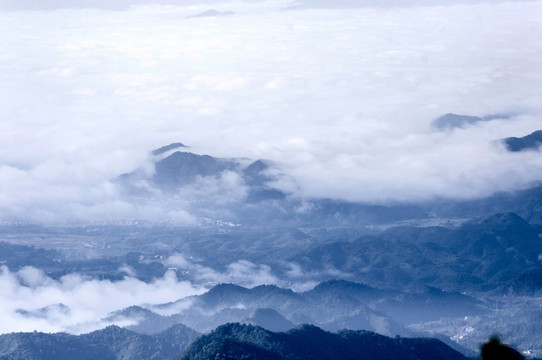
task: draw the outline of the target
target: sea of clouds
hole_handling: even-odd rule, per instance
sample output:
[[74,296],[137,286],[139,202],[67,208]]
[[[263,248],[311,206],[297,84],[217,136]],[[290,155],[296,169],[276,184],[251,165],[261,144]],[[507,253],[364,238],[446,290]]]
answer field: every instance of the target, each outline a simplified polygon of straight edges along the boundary
[[[2,324],[0,328],[0,333],[41,331],[48,332],[56,332],[67,331],[73,333],[89,332],[112,324],[103,319],[111,312],[135,305],[141,305],[172,301],[188,296],[202,293],[205,289],[193,285],[186,281],[178,281],[174,271],[167,272],[163,277],[148,284],[131,277],[115,282],[86,278],[76,274],[67,275],[58,280],[51,279],[41,270],[31,267],[26,267],[16,272],[10,272],[4,265],[0,270],[0,284],[3,290],[0,295]],[[121,323],[117,325],[129,325]]]
[[[522,188],[542,179],[542,159],[537,152],[508,153],[498,140],[510,136],[523,136],[541,128],[542,65],[542,1],[447,2],[438,6],[397,6],[352,6],[353,2],[302,2],[299,10],[286,10],[291,1],[162,1],[159,6],[148,1],[119,1],[113,10],[103,1],[69,2],[56,1],[32,2],[0,0],[0,163],[0,217],[2,221],[23,220],[50,222],[65,220],[105,221],[139,218],[155,221],[170,220],[191,225],[196,221],[186,209],[164,207],[158,202],[141,204],[122,197],[112,179],[148,164],[150,150],[179,141],[191,146],[190,151],[221,157],[265,158],[277,161],[296,183],[276,184],[299,195],[362,201],[410,200],[436,196],[477,197],[496,191]],[[238,261],[220,273],[174,255],[167,264],[198,274],[195,282],[181,281],[171,272],[148,284],[129,276],[117,282],[85,278],[75,273],[55,281],[34,267],[14,272],[0,268],[2,332],[39,330],[79,332],[99,328],[107,313],[127,306],[172,301],[204,291],[201,283],[230,281],[248,286],[280,282],[267,266]],[[500,113],[513,115],[443,132],[431,127],[432,120],[448,112],[480,116]],[[244,189],[226,173],[221,179],[202,180],[191,193],[220,194],[220,183]],[[233,16],[190,17],[212,9],[234,12]],[[289,275],[306,281],[294,266]]]
[[[170,315],[181,312],[192,301],[191,296],[200,295],[216,284],[229,283],[250,288],[260,285],[274,285],[299,291],[309,290],[317,284],[313,277],[319,274],[303,272],[296,264],[286,264],[287,275],[281,278],[274,273],[270,266],[243,260],[233,262],[220,271],[194,262],[180,254],[176,253],[164,259],[164,264],[170,267],[163,277],[147,282],[137,279],[134,270],[127,266],[120,269],[127,275],[121,280],[115,281],[93,278],[75,273],[65,275],[58,279],[51,278],[43,270],[29,266],[24,267],[17,271],[12,271],[5,266],[0,266],[0,316],[2,320],[0,327],[0,334],[15,332],[67,332],[77,334],[98,330],[110,325],[126,326],[136,324],[138,319],[129,317],[121,318],[109,316],[114,312],[133,306],[139,306],[153,310],[162,309],[160,313]],[[329,275],[332,270],[326,269]]]
[[[118,11],[96,8],[59,8],[47,11],[0,10],[0,207],[3,219],[50,221],[68,218],[97,220],[130,218],[171,219],[191,223],[190,214],[161,209],[159,205],[139,205],[120,198],[111,179],[140,167],[147,161],[150,150],[178,140],[191,146],[191,151],[222,157],[264,158],[278,161],[297,184],[282,184],[300,195],[363,201],[408,200],[437,196],[478,197],[496,191],[525,187],[542,178],[542,159],[534,152],[509,154],[498,140],[510,136],[523,136],[540,128],[540,100],[542,93],[542,28],[541,1],[464,3],[450,3],[446,6],[374,7],[284,10],[290,1],[216,2],[204,3],[187,1],[178,6],[141,4]],[[430,126],[435,118],[448,112],[480,116],[499,113],[515,114],[509,119],[499,119],[452,131],[437,131]],[[230,16],[190,17],[212,9],[234,12]],[[8,10],[10,2],[3,1],[3,8]]]

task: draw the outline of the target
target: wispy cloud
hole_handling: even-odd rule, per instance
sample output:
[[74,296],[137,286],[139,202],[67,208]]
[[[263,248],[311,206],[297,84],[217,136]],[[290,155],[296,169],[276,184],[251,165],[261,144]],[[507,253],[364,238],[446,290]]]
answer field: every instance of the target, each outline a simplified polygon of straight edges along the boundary
[[182,254],[174,254],[165,261],[166,265],[172,266],[178,269],[178,271],[184,272],[198,283],[202,283],[210,285],[221,283],[234,283],[241,286],[252,287],[264,284],[278,284],[279,280],[277,276],[273,274],[270,266],[263,264],[255,264],[246,260],[240,260],[230,264],[226,267],[225,271],[221,272],[203,265],[198,264],[185,258]]

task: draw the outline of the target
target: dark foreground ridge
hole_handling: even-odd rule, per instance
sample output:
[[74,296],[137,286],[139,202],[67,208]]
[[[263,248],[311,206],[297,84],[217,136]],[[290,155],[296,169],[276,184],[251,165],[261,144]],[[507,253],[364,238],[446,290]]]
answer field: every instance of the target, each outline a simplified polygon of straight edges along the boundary
[[180,324],[172,327],[167,330],[152,336],[140,334],[115,326],[111,326],[104,329],[77,336],[64,333],[50,334],[38,332],[26,333],[16,333],[0,335],[0,360],[98,360],[123,360],[127,359],[136,360],[170,360],[181,352],[200,334]]
[[413,360],[465,360],[469,359],[437,339],[419,338],[386,337],[369,331],[342,330],[337,333],[327,332],[313,325],[302,325],[286,332],[272,332],[257,326],[230,323],[221,326],[209,334],[196,339],[197,333],[182,325],[176,325],[165,331],[152,336],[139,334],[129,330],[113,326],[87,334],[77,336],[64,333],[48,334],[37,332],[0,335],[0,360],[70,360],[74,359],[87,360],[157,360],[250,359],[254,360],[267,359],[297,359],[328,360],[343,359],[386,360],[390,359]]
[[297,359],[328,360],[342,359],[387,360],[393,359],[410,360],[466,360],[466,357],[438,340],[425,338],[391,338],[366,331],[356,331],[344,330],[337,333],[326,332],[317,327],[310,325],[303,325],[284,333],[274,333],[255,326],[236,324],[227,324],[219,327],[213,332],[198,339],[181,355],[174,360],[239,359],[265,360],[270,359],[286,359],[293,360]]

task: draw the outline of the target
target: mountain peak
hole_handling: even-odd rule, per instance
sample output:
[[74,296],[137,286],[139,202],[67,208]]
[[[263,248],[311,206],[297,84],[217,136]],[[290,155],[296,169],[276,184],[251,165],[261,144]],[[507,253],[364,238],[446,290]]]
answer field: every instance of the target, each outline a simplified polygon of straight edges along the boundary
[[250,290],[244,287],[230,283],[221,283],[212,287],[212,288],[206,293],[212,295],[228,293],[246,293],[250,292]]
[[348,281],[340,279],[333,279],[324,281],[317,285],[313,290],[327,290],[348,289],[358,289],[373,290],[373,288],[367,285]]
[[520,138],[514,137],[509,137],[502,140],[508,150],[511,152],[518,152],[532,150],[539,150],[542,144],[542,130],[539,130]]
[[187,147],[185,145],[179,142],[175,142],[177,143],[172,143],[168,145],[164,146],[161,147],[152,151],[152,155],[156,156],[160,155],[164,153],[175,149],[183,148]]
[[171,189],[175,189],[179,187],[193,182],[199,176],[203,177],[210,176],[217,176],[226,170],[234,169],[238,164],[233,161],[220,159],[207,155],[200,155],[189,152],[177,151],[159,161],[155,165],[155,173],[152,179],[154,183],[162,187]]
[[441,116],[436,119],[432,122],[432,126],[440,130],[448,130],[456,128],[462,128],[466,126],[471,125],[477,122],[483,121],[483,119],[477,116],[461,115],[450,113]]
[[252,312],[247,320],[250,323],[261,327],[265,329],[270,331],[277,332],[287,331],[293,328],[294,324],[285,318],[277,311],[273,309],[269,308],[259,308]]

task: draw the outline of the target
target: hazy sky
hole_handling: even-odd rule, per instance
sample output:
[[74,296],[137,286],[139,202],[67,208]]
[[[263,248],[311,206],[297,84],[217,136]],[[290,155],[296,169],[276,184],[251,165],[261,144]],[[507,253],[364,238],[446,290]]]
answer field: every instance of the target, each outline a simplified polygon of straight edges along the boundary
[[[110,179],[144,165],[150,150],[178,140],[191,146],[192,151],[222,157],[268,158],[279,162],[297,183],[296,194],[358,200],[416,199],[437,196],[475,197],[495,191],[522,187],[542,178],[542,158],[535,152],[508,154],[497,140],[509,136],[523,136],[541,128],[542,59],[542,1],[464,3],[451,1],[448,6],[372,7],[333,9],[308,9],[281,11],[290,1],[260,1],[207,3],[162,1],[169,6],[135,6],[119,12],[102,9],[62,9],[51,11],[0,11],[0,206],[2,218],[50,221],[73,217],[92,220],[132,218],[193,220],[182,208],[172,213],[155,204],[142,206],[120,199]],[[510,119],[501,119],[443,133],[430,128],[434,118],[449,112],[479,116],[498,113],[514,113]],[[231,17],[186,18],[210,9],[235,12]],[[67,2],[51,1],[47,7],[54,8]],[[16,2],[0,0],[3,9]],[[124,1],[125,5],[144,2]]]

